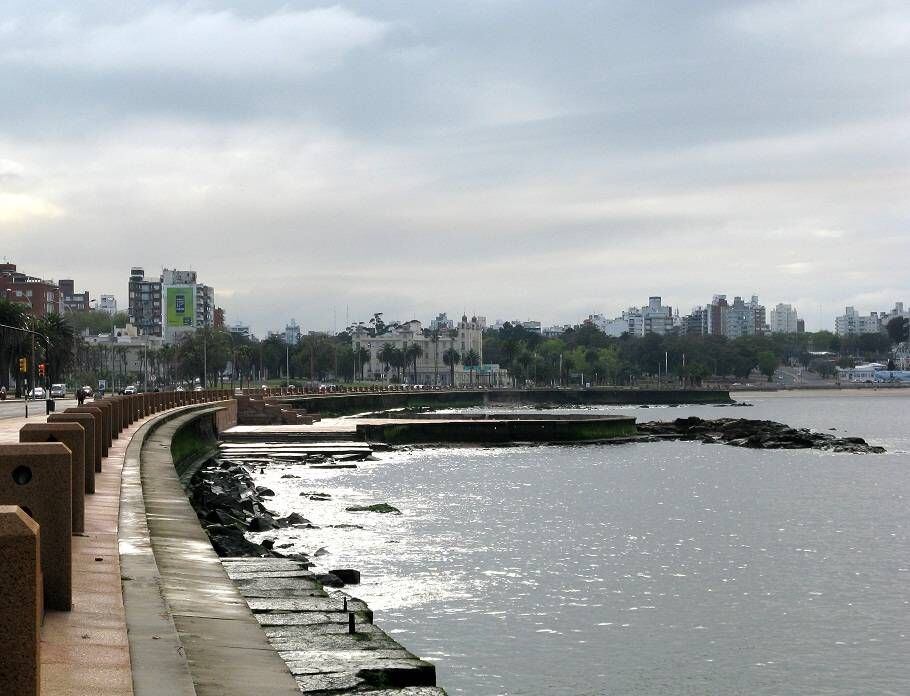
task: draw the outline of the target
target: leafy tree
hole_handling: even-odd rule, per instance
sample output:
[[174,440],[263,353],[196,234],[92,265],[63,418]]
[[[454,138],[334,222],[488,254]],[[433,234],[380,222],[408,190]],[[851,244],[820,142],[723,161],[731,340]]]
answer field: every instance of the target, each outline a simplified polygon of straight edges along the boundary
[[892,343],[897,344],[910,340],[910,319],[902,317],[894,317],[887,323],[886,328],[887,333]]
[[768,381],[772,381],[773,376],[777,369],[779,363],[776,355],[770,351],[763,351],[758,354],[758,366],[761,373],[766,376]]

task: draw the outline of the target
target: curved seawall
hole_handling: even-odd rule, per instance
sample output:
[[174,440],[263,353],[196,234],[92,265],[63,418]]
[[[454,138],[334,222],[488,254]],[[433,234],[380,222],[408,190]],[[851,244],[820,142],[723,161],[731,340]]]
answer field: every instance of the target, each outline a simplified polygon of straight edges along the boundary
[[451,391],[421,390],[371,392],[353,392],[277,397],[279,401],[289,404],[294,408],[329,416],[337,416],[401,408],[441,408],[479,406],[559,406],[582,405],[643,405],[728,404],[733,402],[728,390],[630,389],[572,389],[478,390]]

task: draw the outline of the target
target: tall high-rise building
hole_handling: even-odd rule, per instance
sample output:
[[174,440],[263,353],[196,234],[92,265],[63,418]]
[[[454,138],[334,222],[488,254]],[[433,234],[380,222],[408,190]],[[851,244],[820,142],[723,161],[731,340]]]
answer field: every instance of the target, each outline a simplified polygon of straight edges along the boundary
[[163,336],[162,325],[162,286],[161,279],[146,278],[143,267],[133,267],[130,272],[128,288],[128,314],[129,322],[138,328],[141,334],[153,336]]
[[284,333],[283,339],[286,344],[290,346],[295,346],[299,343],[301,336],[301,328],[293,318],[286,326]]
[[798,325],[799,321],[796,308],[789,304],[778,303],[770,313],[770,320],[769,324],[771,333],[781,333],[790,334],[798,332]]
[[164,268],[159,278],[155,279],[146,278],[142,267],[135,267],[131,270],[129,288],[129,320],[144,334],[162,336],[168,344],[178,342],[182,337],[202,327],[212,327],[215,320],[215,305],[214,290],[211,286],[197,283],[197,272]]

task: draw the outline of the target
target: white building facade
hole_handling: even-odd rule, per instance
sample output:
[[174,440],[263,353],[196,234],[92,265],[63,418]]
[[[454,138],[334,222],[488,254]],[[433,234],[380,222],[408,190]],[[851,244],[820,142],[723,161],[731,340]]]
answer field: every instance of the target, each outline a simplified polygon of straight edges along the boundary
[[835,331],[838,336],[855,336],[865,334],[871,334],[880,332],[882,327],[881,320],[877,312],[873,312],[868,315],[860,315],[853,306],[846,306],[844,315],[836,317],[835,322]]
[[[454,348],[460,357],[454,368],[454,385],[459,386],[475,383],[496,385],[505,383],[509,375],[497,365],[486,365],[483,361],[483,332],[486,327],[484,318],[463,316],[451,331],[441,331],[436,334],[416,320],[391,326],[381,335],[371,336],[367,328],[361,327],[355,330],[351,341],[356,360],[361,348],[367,356],[362,365],[357,362],[357,370],[365,379],[388,380],[400,374],[403,382],[430,385],[452,385],[452,369],[443,361],[447,350]],[[419,346],[419,354],[416,360],[416,379],[414,362],[398,367],[386,363],[381,356],[386,345],[405,353],[411,346]],[[471,369],[464,364],[465,357],[472,352],[476,354],[478,364]]]
[[789,304],[778,303],[771,311],[769,325],[771,333],[794,334],[798,332],[798,316],[796,308]]

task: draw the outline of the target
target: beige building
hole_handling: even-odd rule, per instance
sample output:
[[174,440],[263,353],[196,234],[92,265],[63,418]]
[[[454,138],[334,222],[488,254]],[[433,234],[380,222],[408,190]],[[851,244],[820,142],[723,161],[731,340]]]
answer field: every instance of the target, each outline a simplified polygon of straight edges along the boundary
[[[451,368],[444,362],[444,354],[453,347],[459,356],[454,372],[454,382],[456,386],[476,383],[497,385],[504,383],[508,374],[497,365],[485,365],[483,361],[483,331],[486,327],[485,318],[463,316],[453,329],[441,329],[435,332],[425,328],[416,320],[390,326],[383,334],[372,336],[366,326],[355,330],[352,340],[355,356],[362,347],[369,355],[369,359],[364,362],[362,372],[359,362],[357,368],[364,378],[385,381],[401,374],[401,382],[431,385],[450,385],[452,380]],[[416,361],[416,381],[414,362],[400,366],[390,364],[381,357],[387,345],[404,353],[409,347],[415,345],[419,347],[419,356]],[[472,350],[477,356],[477,366],[472,369],[464,366],[464,359]]]

